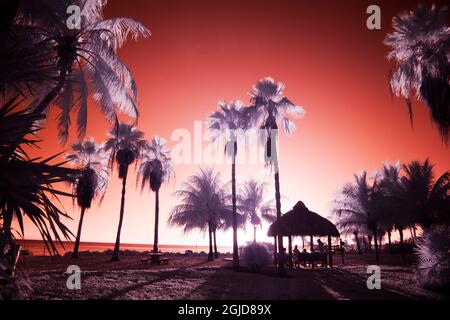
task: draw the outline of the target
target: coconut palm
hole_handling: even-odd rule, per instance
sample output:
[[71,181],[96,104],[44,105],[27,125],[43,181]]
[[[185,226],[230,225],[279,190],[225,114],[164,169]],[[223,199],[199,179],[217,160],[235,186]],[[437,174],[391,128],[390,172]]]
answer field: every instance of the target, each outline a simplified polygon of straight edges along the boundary
[[[77,110],[77,122],[79,137],[83,137],[86,129],[88,106],[87,102],[89,94],[97,101],[101,111],[109,121],[114,121],[117,111],[123,112],[133,117],[137,117],[138,113],[137,109],[138,99],[136,86],[130,71],[117,56],[117,50],[123,46],[129,34],[135,39],[141,36],[145,37],[150,33],[142,24],[131,19],[125,18],[104,19],[102,10],[106,2],[101,0],[63,0],[59,1],[45,0],[22,0],[13,23],[12,29],[26,28],[28,40],[23,46],[33,49],[33,44],[46,45],[44,49],[37,47],[38,60],[42,55],[42,51],[50,48],[53,52],[48,54],[46,60],[36,66],[32,71],[55,67],[52,84],[41,86],[36,95],[35,110],[39,113],[45,112],[50,104],[56,104],[60,110],[58,118],[59,138],[62,143],[67,142],[71,111]],[[73,28],[67,26],[67,9],[69,5],[77,5],[80,9],[81,18],[80,25]],[[21,65],[23,59],[14,59],[15,64]],[[16,37],[15,41],[24,40]]]
[[33,113],[29,107],[18,107],[19,103],[13,98],[0,107],[0,222],[2,229],[0,236],[0,259],[5,247],[12,239],[11,226],[13,219],[17,220],[20,232],[24,234],[24,216],[28,218],[36,227],[45,243],[48,250],[51,254],[58,254],[54,240],[60,242],[62,237],[69,239],[71,233],[61,220],[62,217],[70,218],[67,214],[51,202],[61,196],[73,197],[71,194],[55,189],[54,185],[63,182],[72,183],[79,170],[64,167],[62,163],[54,164],[50,163],[60,154],[44,159],[38,158],[30,159],[25,150],[29,147],[36,147],[39,141],[35,135],[41,129],[35,124],[43,119],[43,115]]
[[219,110],[209,115],[207,121],[207,127],[213,141],[218,141],[220,138],[225,139],[225,152],[232,160],[231,172],[232,182],[232,199],[233,221],[233,268],[239,268],[238,243],[237,235],[238,223],[237,203],[236,190],[236,157],[238,149],[238,139],[242,138],[245,129],[246,129],[243,117],[243,104],[239,101],[232,101],[230,104],[220,100],[219,105]]
[[137,130],[134,124],[120,123],[116,120],[116,125],[110,132],[104,147],[105,151],[110,151],[110,166],[112,170],[114,163],[117,163],[119,179],[122,179],[122,191],[120,213],[119,221],[114,250],[112,259],[115,261],[119,261],[120,237],[124,214],[125,204],[126,185],[129,166],[139,158],[141,150],[145,147],[146,143],[143,132]]
[[429,229],[434,226],[439,225],[449,225],[450,193],[450,172],[447,171],[436,179],[433,171],[434,167],[427,158],[423,163],[417,161],[413,161],[403,166],[405,173],[401,180],[403,191],[403,198],[405,202],[405,208],[409,213],[422,228]]
[[415,220],[407,206],[407,199],[402,181],[401,170],[402,166],[398,163],[394,165],[386,164],[382,167],[381,178],[379,185],[384,196],[383,209],[385,213],[382,223],[387,231],[390,249],[392,253],[391,236],[391,229],[393,228],[399,232],[400,240],[400,248],[402,260],[405,260],[404,239],[403,231],[407,228],[415,224]]
[[346,184],[341,190],[341,194],[335,202],[333,208],[333,212],[340,216],[338,225],[343,228],[353,228],[355,231],[362,227],[372,233],[375,245],[375,249],[376,261],[379,261],[379,248],[378,241],[380,221],[382,221],[384,213],[382,209],[383,197],[378,184],[378,178],[374,177],[372,184],[369,185],[366,172],[364,171],[359,175],[355,175],[355,182]]
[[170,154],[170,150],[166,145],[167,143],[165,139],[156,136],[152,138],[151,143],[147,144],[143,151],[141,156],[142,160],[138,172],[138,179],[141,178],[141,190],[148,184],[153,192],[155,192],[155,218],[154,237],[153,252],[158,252],[158,236],[159,214],[159,191],[163,183],[168,181],[174,175],[173,164]]
[[249,179],[243,184],[239,193],[239,201],[240,209],[243,213],[245,218],[250,222],[253,227],[253,241],[256,242],[256,233],[257,227],[262,225],[262,220],[269,222],[274,222],[276,219],[276,211],[272,204],[272,201],[265,201],[265,194],[267,186],[266,183],[261,183],[253,179]]
[[[304,114],[304,109],[291,102],[287,97],[283,96],[284,85],[281,83],[277,83],[271,78],[265,78],[260,80],[255,84],[251,93],[252,105],[246,109],[244,114],[245,122],[259,129],[261,136],[261,140],[265,147],[265,158],[268,164],[274,166],[275,194],[277,218],[281,218],[281,195],[280,188],[278,159],[276,145],[277,132],[280,124],[287,135],[293,133],[295,129],[295,123],[289,118],[293,116],[300,116]],[[283,240],[281,234],[278,238],[279,252],[283,252]],[[284,275],[284,263],[280,262],[278,266],[280,274]]]
[[439,8],[433,4],[429,5],[420,4],[417,8],[394,17],[393,22],[394,31],[385,38],[384,43],[391,48],[388,58],[396,62],[396,69],[392,73],[390,79],[391,91],[397,96],[403,96],[407,101],[411,122],[413,118],[413,113],[411,99],[414,95],[419,101],[423,101],[429,109],[432,120],[437,124],[439,131],[444,142],[448,143],[450,123],[450,86],[449,82],[450,70],[449,53],[450,28],[446,24],[449,11],[447,7]]
[[77,204],[81,209],[80,217],[72,258],[78,258],[78,254],[85,211],[91,207],[92,201],[96,198],[102,199],[106,191],[108,177],[109,173],[106,166],[106,158],[103,152],[103,147],[96,144],[94,140],[92,139],[86,141],[73,144],[72,147],[73,153],[66,155],[66,157],[69,161],[80,169],[80,174],[77,176],[76,181],[73,186],[73,193],[77,200]]
[[200,169],[200,171],[189,178],[175,194],[180,198],[181,202],[172,209],[168,221],[170,225],[183,227],[183,232],[189,232],[194,229],[198,229],[202,231],[208,231],[209,241],[209,248],[208,261],[214,260],[213,247],[213,230],[215,226],[225,226],[229,225],[230,218],[232,215],[232,209],[227,203],[227,196],[225,189],[221,183],[219,174],[210,169]]

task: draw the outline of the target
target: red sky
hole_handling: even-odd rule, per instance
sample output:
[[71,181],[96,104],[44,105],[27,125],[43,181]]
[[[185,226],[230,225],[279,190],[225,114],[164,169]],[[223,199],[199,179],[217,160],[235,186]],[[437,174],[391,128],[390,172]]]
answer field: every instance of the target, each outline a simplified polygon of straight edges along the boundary
[[[391,19],[397,12],[415,7],[414,1],[377,1],[382,13],[382,29],[373,31],[366,29],[366,9],[373,1],[287,1],[235,0],[221,1],[185,0],[117,1],[108,2],[105,12],[108,17],[125,16],[141,21],[152,31],[152,37],[138,42],[129,41],[119,54],[134,74],[140,93],[140,112],[139,127],[149,139],[156,134],[169,139],[169,147],[174,145],[170,138],[175,129],[184,128],[193,133],[194,121],[201,121],[216,108],[218,100],[240,99],[246,102],[253,83],[263,77],[270,76],[286,85],[285,94],[295,103],[304,107],[308,114],[297,122],[298,129],[291,137],[281,137],[281,190],[284,197],[283,212],[288,210],[301,199],[310,209],[325,216],[329,215],[331,202],[336,191],[355,174],[365,169],[372,173],[386,161],[403,161],[430,158],[439,174],[450,168],[450,151],[441,142],[424,106],[415,103],[414,131],[410,125],[406,107],[402,99],[392,99],[389,92],[387,78],[391,65],[386,61],[387,49],[382,43],[384,36],[391,31]],[[154,194],[136,189],[134,172],[128,182],[125,217],[122,233],[122,243],[151,243],[153,238],[153,222]],[[86,214],[82,241],[114,242],[120,207],[120,183],[115,170],[102,206],[95,207]],[[196,233],[185,235],[178,229],[168,227],[166,223],[170,210],[178,201],[172,194],[188,175],[197,170],[198,165],[177,165],[175,181],[161,189],[160,244],[208,244],[203,235]],[[58,146],[53,115],[42,134],[41,154],[50,155],[66,147]],[[100,141],[104,139],[109,126],[92,105],[87,137],[93,136]],[[270,183],[269,198],[273,197],[272,176],[262,174],[262,166],[248,166],[237,167],[238,183],[251,176]],[[69,224],[75,233],[79,214],[70,201],[65,201],[66,210],[75,218]],[[230,166],[217,166],[225,182],[230,179]],[[219,245],[231,245],[231,233],[218,236]],[[28,223],[26,227],[26,238],[38,238],[36,230]],[[240,234],[240,242],[252,238],[250,227],[247,234]],[[268,231],[265,226],[259,233],[259,238]]]

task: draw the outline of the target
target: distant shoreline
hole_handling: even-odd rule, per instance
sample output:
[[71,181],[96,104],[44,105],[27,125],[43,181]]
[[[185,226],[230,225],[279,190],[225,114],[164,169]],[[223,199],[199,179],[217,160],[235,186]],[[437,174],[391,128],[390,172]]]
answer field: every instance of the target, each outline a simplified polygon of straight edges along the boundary
[[[33,255],[40,256],[45,256],[49,255],[44,243],[42,240],[20,239],[18,241],[22,247],[23,250],[29,250]],[[200,245],[177,245],[159,244],[158,248],[164,252],[183,253],[187,250],[191,250],[194,252],[208,251],[208,246]],[[102,252],[114,248],[114,243],[94,242],[80,242],[80,251]],[[153,246],[152,244],[144,244],[122,243],[120,247],[121,250],[125,250],[140,251],[140,252],[152,250]],[[59,253],[63,255],[65,253],[73,250],[74,242],[72,241],[62,241],[62,244],[56,244]],[[232,246],[218,246],[218,251],[223,252],[232,252]]]

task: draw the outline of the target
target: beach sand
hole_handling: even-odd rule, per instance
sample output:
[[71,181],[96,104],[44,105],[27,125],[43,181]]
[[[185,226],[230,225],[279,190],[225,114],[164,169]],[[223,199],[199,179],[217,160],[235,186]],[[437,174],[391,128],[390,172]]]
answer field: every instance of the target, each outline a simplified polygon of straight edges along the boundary
[[[339,254],[334,257],[336,266],[332,269],[310,269],[288,270],[288,278],[277,277],[277,270],[273,267],[268,267],[260,274],[251,273],[244,268],[240,271],[231,270],[230,256],[223,256],[209,263],[204,255],[169,254],[170,264],[162,266],[143,264],[141,260],[146,254],[136,253],[131,255],[122,256],[120,262],[111,262],[111,256],[104,254],[95,254],[83,255],[78,259],[72,259],[68,256],[55,258],[34,256],[22,258],[18,266],[16,278],[22,299],[193,299],[197,300],[210,299],[320,299],[440,299],[449,299],[446,296],[430,292],[418,287],[415,280],[412,255],[406,262],[402,262],[399,256],[384,255],[379,265],[382,273],[382,290],[369,290],[366,285],[367,273],[367,266],[375,263],[372,255],[347,255],[343,266]],[[77,264],[82,271],[81,280],[81,290],[70,290],[65,286],[68,276],[65,272],[68,266]]]

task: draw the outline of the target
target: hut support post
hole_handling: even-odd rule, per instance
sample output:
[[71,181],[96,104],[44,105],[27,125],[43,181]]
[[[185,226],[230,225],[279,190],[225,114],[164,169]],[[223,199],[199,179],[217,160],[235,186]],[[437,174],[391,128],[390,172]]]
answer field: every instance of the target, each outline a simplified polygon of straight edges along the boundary
[[341,253],[342,264],[344,264],[344,248],[343,241],[339,238],[340,249]]
[[310,235],[310,250],[312,254],[314,251],[313,236],[314,235]]
[[289,267],[291,268],[293,267],[293,263],[292,246],[292,236],[288,236],[288,245],[289,255],[288,260],[289,258]]
[[277,238],[278,237],[274,236],[274,265],[277,266]]
[[333,266],[332,244],[331,240],[331,236],[329,234],[328,237],[328,245],[329,261],[329,265],[331,269]]

